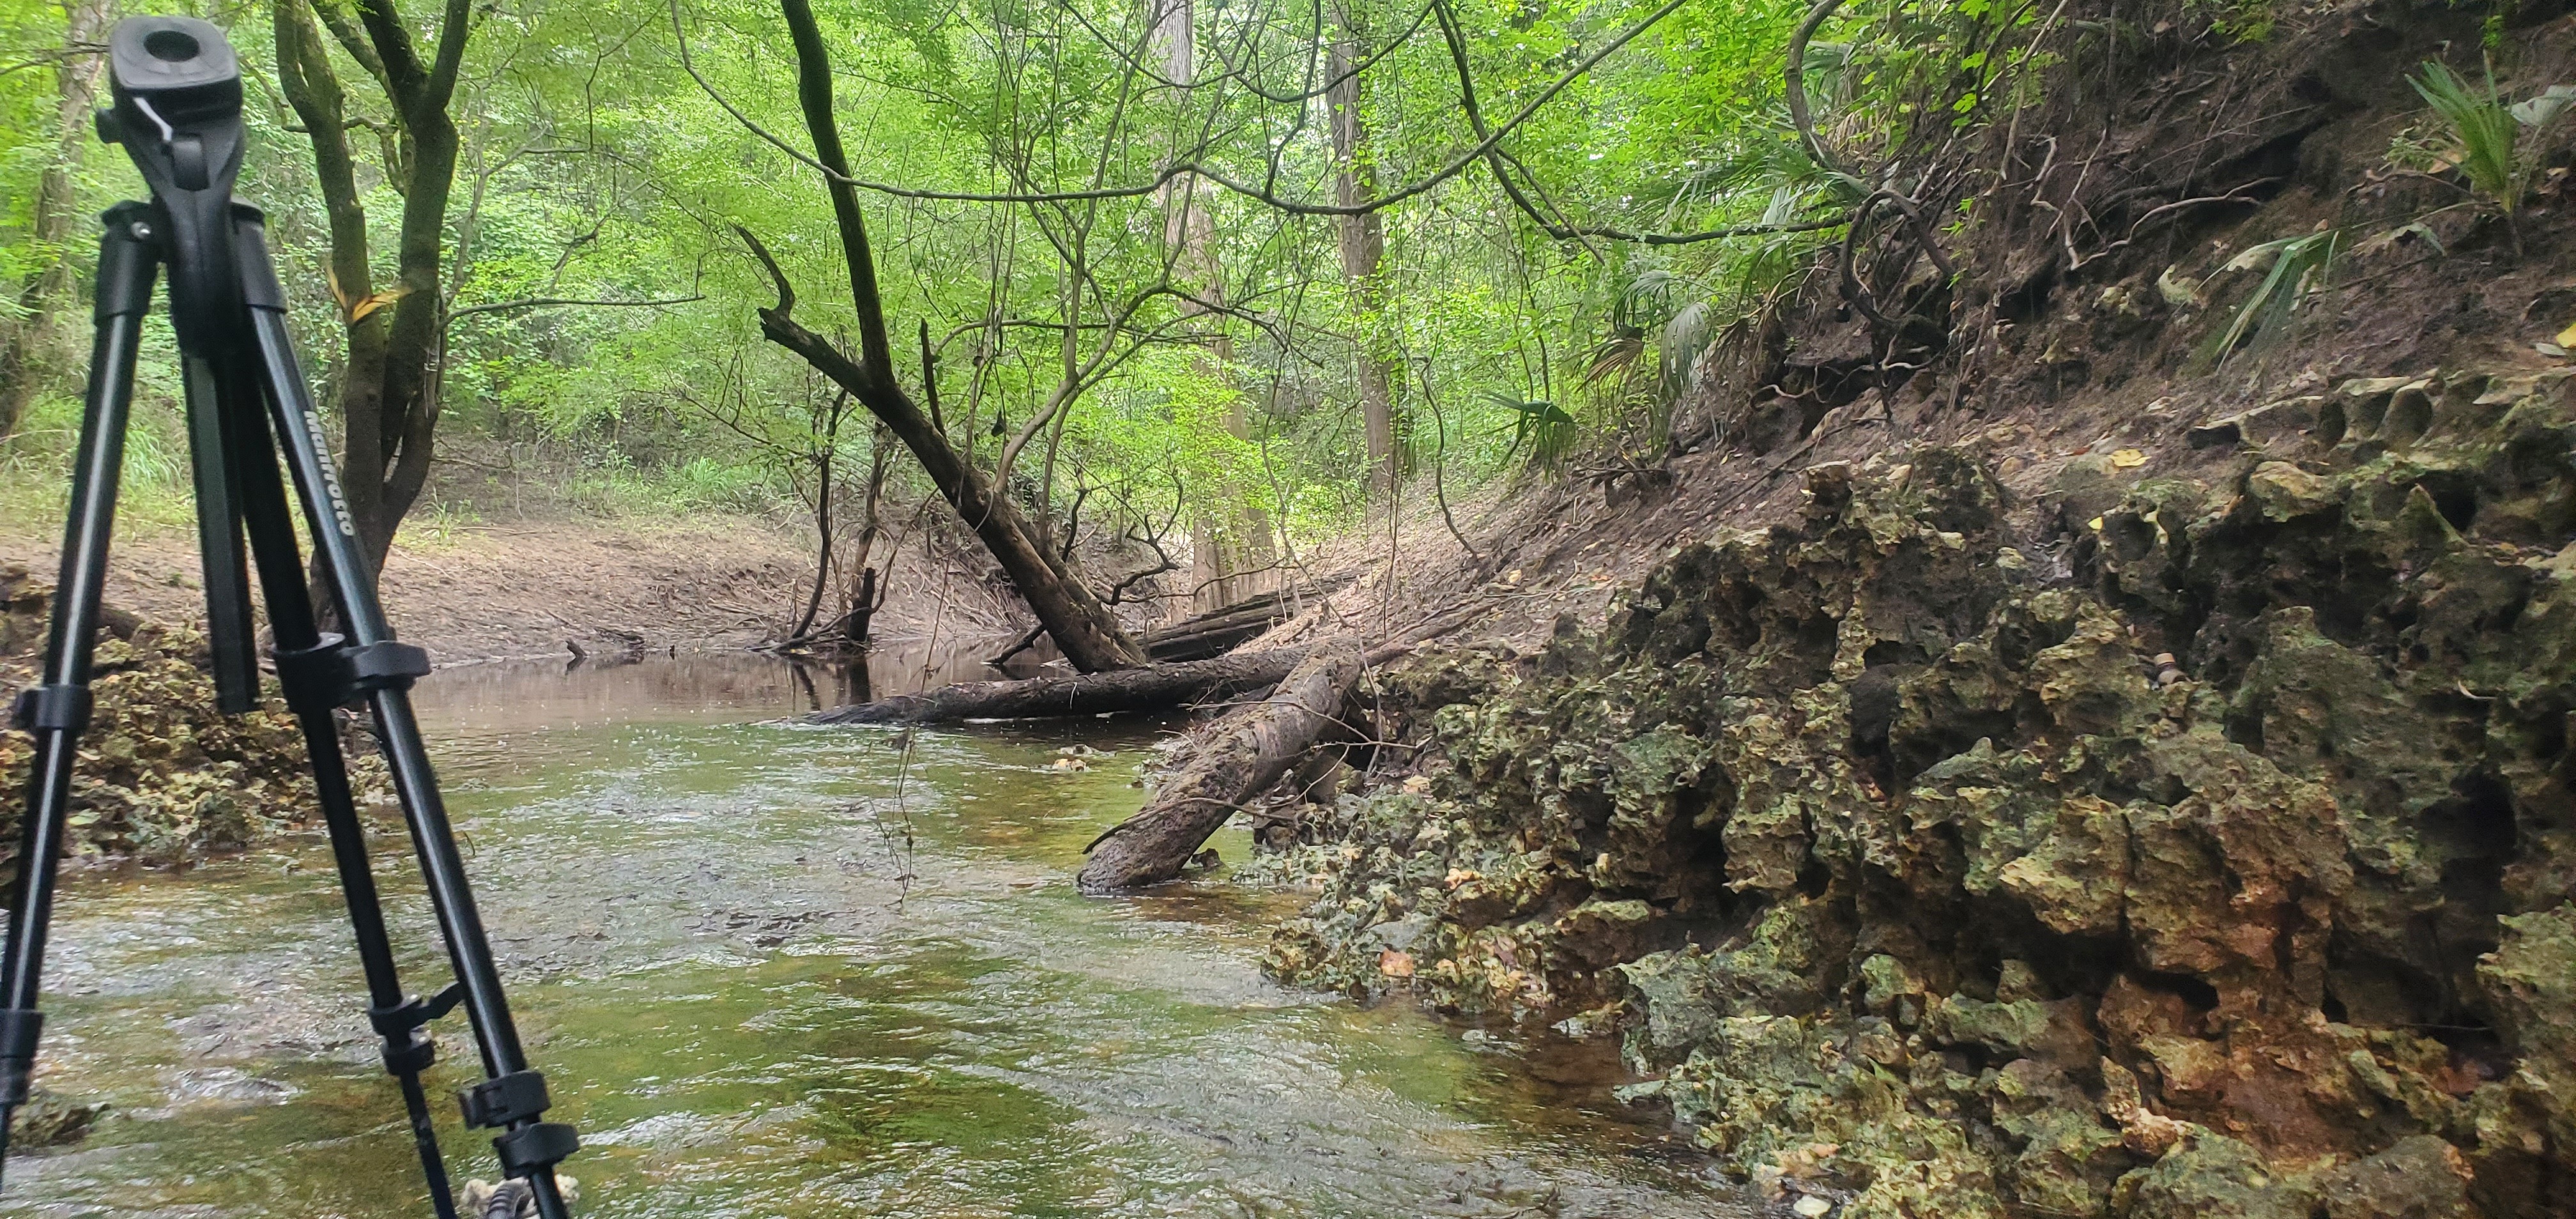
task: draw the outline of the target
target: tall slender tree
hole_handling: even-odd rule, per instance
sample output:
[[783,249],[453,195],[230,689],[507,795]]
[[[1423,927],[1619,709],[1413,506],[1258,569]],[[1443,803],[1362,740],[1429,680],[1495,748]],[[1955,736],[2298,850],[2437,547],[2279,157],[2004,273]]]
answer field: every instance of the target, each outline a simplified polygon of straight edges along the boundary
[[[1384,222],[1377,211],[1336,216],[1338,249],[1359,339],[1356,382],[1361,403],[1372,501],[1391,502],[1400,467],[1397,456],[1393,388],[1399,380],[1376,332],[1385,301],[1380,273],[1384,252]],[[1369,42],[1362,30],[1354,0],[1335,0],[1333,11],[1336,30],[1327,52],[1329,128],[1336,169],[1336,203],[1345,208],[1356,208],[1376,198],[1377,189],[1364,113],[1363,78],[1357,67],[1367,57]]]
[[[1174,275],[1187,292],[1182,314],[1204,321],[1202,374],[1213,380],[1225,377],[1233,359],[1232,343],[1223,323],[1227,291],[1215,240],[1214,185],[1193,172],[1176,175],[1163,189],[1164,235]],[[1231,604],[1243,594],[1242,573],[1263,563],[1269,551],[1269,521],[1257,509],[1233,506],[1244,501],[1237,488],[1219,488],[1220,507],[1200,516],[1194,528],[1192,577],[1200,609]],[[1152,38],[1164,78],[1185,97],[1196,85],[1196,29],[1194,0],[1148,0]],[[1235,439],[1247,439],[1250,431],[1244,396],[1230,395],[1224,424]]]

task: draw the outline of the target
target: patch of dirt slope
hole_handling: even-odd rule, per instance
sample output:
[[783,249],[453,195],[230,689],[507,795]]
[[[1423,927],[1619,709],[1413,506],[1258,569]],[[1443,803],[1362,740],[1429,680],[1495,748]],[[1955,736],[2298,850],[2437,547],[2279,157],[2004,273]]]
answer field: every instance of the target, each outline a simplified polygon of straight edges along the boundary
[[[1866,322],[1836,295],[1829,251],[1766,329],[1759,351],[1720,346],[1674,413],[1673,454],[1647,471],[1618,467],[1554,482],[1531,478],[1492,494],[1450,497],[1446,513],[1419,482],[1397,516],[1299,557],[1310,582],[1339,588],[1272,636],[1275,644],[1349,628],[1374,638],[1429,625],[1526,649],[1549,636],[1561,612],[1597,626],[1614,598],[1679,545],[1792,515],[1803,468],[1840,461],[1898,464],[1912,445],[1961,446],[1990,460],[2019,512],[2052,512],[2067,484],[2173,477],[2222,480],[2247,451],[2312,439],[2332,389],[2355,379],[2531,376],[2568,363],[2533,349],[2576,322],[2576,188],[2566,171],[2576,122],[2562,123],[2516,235],[2454,181],[2397,171],[2386,159],[2397,136],[2438,141],[2437,124],[2405,78],[2424,61],[2479,45],[2481,15],[2468,9],[2377,2],[2341,4],[2283,26],[2268,42],[2236,45],[2179,9],[2112,2],[2079,17],[2124,28],[2118,73],[2078,56],[2058,88],[2057,131],[2035,116],[2021,133],[2022,183],[1973,198],[1957,332],[1924,372],[1899,381],[1832,372],[1867,355]],[[2207,348],[2262,279],[2262,269],[2225,269],[2251,246],[2314,231],[2323,223],[2347,234],[2334,276],[2285,329],[2262,335],[2212,372]],[[2552,3],[2516,8],[2499,77],[2518,96],[2576,78],[2576,20]],[[2051,225],[2071,209],[2086,215],[2079,242]],[[2089,153],[2049,161],[2047,151],[2080,138]]]
[[[73,781],[66,853],[77,860],[128,856],[161,866],[232,850],[312,818],[315,798],[300,730],[277,698],[239,717],[218,714],[203,637],[190,627],[158,625],[120,610],[107,616],[94,657],[94,706]],[[20,564],[0,562],[0,689],[13,693],[36,681],[52,590]],[[0,725],[0,889],[16,885],[24,801],[35,757],[35,738],[10,726]],[[373,794],[385,782],[382,762],[363,752],[352,767],[360,789]]]
[[[2576,368],[2547,344],[2576,317],[2570,199],[2544,191],[2511,230],[2440,182],[2386,172],[2390,139],[2425,120],[2404,72],[2478,38],[2475,13],[2388,3],[2303,13],[2261,44],[2231,44],[2185,16],[2113,4],[2079,15],[2128,39],[2066,60],[2100,106],[2037,116],[2022,138],[2078,147],[2086,186],[2035,168],[1975,200],[1951,336],[1902,377],[1874,369],[1826,274],[1678,413],[1675,458],[1610,483],[1535,484],[1453,510],[1464,544],[1430,504],[1313,558],[1358,578],[1278,633],[1450,631],[1378,680],[1376,771],[1404,781],[1292,815],[1266,870],[1319,894],[1273,941],[1272,968],[1289,979],[1624,1040],[1640,1104],[1663,1105],[1725,1169],[1801,1215],[2321,1219],[2576,1214],[2576,530]],[[2324,223],[2357,237],[2328,292],[2213,372],[2210,344],[2252,286],[2236,255]],[[2525,7],[2496,58],[2518,95],[2576,76],[2576,21]]]
[[[800,610],[812,576],[810,545],[776,524],[749,518],[688,518],[664,523],[576,518],[414,532],[399,540],[381,581],[388,612],[402,638],[425,647],[440,666],[511,657],[565,656],[568,640],[589,652],[744,647],[776,636]],[[948,545],[930,555],[915,537],[897,551],[889,597],[875,628],[882,639],[927,635],[935,618],[947,636],[996,634],[1009,626],[1004,597],[990,584],[980,555]],[[110,569],[108,604],[168,625],[203,622],[196,541],[185,533],[154,532],[117,539]],[[55,570],[58,543],[31,530],[0,532],[0,563],[19,562],[45,578]]]

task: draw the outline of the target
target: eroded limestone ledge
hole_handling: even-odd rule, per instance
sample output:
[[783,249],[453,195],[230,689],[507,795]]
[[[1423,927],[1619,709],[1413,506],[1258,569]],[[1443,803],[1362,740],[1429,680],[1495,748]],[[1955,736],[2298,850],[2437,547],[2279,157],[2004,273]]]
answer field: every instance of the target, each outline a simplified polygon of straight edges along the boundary
[[1397,674],[1391,695],[1427,742],[1421,775],[1315,816],[1275,870],[1322,890],[1311,911],[1276,934],[1271,964],[1283,977],[1369,994],[1405,989],[1442,1007],[1624,1031],[1641,1102],[1660,1102],[1734,1173],[1779,1195],[1817,1195],[1855,1215],[2221,1218],[2576,1214],[2576,609],[2576,421],[2569,380],[2453,376],[2345,386],[2304,426],[2253,439],[2228,480],[2126,482],[2109,463],[2076,466],[2046,503],[2016,505],[1967,453],[1925,448],[1894,468],[1810,470],[1803,520],[1682,548],[1592,634],[1570,625],[1535,659],[1458,649]]

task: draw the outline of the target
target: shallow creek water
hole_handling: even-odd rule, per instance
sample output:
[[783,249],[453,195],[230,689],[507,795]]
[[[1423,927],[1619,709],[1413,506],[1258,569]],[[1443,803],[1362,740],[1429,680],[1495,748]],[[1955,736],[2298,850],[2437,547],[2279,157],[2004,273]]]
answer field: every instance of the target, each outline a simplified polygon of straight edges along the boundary
[[[679,658],[606,669],[495,665],[439,672],[419,695],[530,1054],[587,1147],[570,1163],[585,1216],[781,1219],[806,1216],[1734,1216],[1740,1211],[1649,1123],[1620,1117],[1605,1095],[1617,1066],[1606,1048],[1540,1044],[1445,1024],[1398,1003],[1369,1008],[1273,985],[1256,968],[1265,927],[1297,899],[1213,883],[1112,900],[1081,897],[1070,884],[1083,845],[1142,799],[1133,785],[1157,727],[1137,722],[903,734],[758,722],[838,701],[850,683],[751,658]],[[180,875],[129,869],[74,874],[57,909],[43,1083],[114,1108],[85,1143],[13,1159],[0,1215],[374,1218],[428,1213],[395,1092],[377,1061],[325,843],[310,836]],[[406,842],[388,812],[373,843],[414,990],[445,982]],[[457,1015],[441,1022],[435,1095],[468,1081],[474,1055]],[[490,1152],[434,1095],[457,1176],[489,1174]],[[1052,770],[1057,748],[1077,742],[1108,752],[1083,773]],[[1231,861],[1250,845],[1232,831],[1214,844]]]

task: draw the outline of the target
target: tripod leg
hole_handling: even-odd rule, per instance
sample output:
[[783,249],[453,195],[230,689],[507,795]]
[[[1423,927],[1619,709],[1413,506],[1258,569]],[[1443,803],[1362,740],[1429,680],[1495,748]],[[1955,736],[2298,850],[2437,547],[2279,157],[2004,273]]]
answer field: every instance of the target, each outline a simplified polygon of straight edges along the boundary
[[502,1130],[493,1142],[506,1174],[529,1181],[541,1219],[568,1219],[569,1212],[552,1167],[579,1146],[570,1126],[538,1120],[551,1103],[542,1076],[528,1067],[408,694],[410,678],[426,669],[425,656],[395,641],[374,589],[373,580],[287,331],[284,297],[276,282],[257,210],[237,206],[235,240],[253,340],[272,423],[313,535],[317,560],[351,638],[344,655],[355,689],[365,690],[488,1078],[460,1096],[469,1124]]
[[242,509],[230,468],[237,448],[224,415],[225,389],[211,360],[186,354],[182,362],[208,626],[209,656],[220,709],[228,714],[242,714],[256,705],[258,677],[242,538]]
[[[398,1083],[435,1212],[442,1219],[456,1219],[455,1202],[421,1082],[421,1073],[433,1060],[435,1046],[419,1032],[432,1014],[429,1006],[407,996],[401,985],[371,868],[364,827],[358,816],[332,704],[312,697],[311,686],[284,681],[303,734],[369,994],[369,1019],[382,1038],[381,1059]],[[276,650],[281,657],[308,652],[324,643],[318,631],[257,378],[252,369],[226,365],[206,412],[225,429],[219,447],[230,454],[223,499],[237,506],[258,570]],[[239,617],[248,620],[246,590]]]
[[26,1099],[42,1021],[36,1008],[45,941],[66,822],[77,739],[89,720],[91,664],[133,385],[138,337],[157,267],[143,205],[126,203],[107,213],[99,265],[94,346],[42,684],[20,694],[13,718],[36,738],[36,761],[31,775],[19,854],[19,890],[11,915],[5,958],[0,958],[0,1155],[5,1155],[8,1120]]

